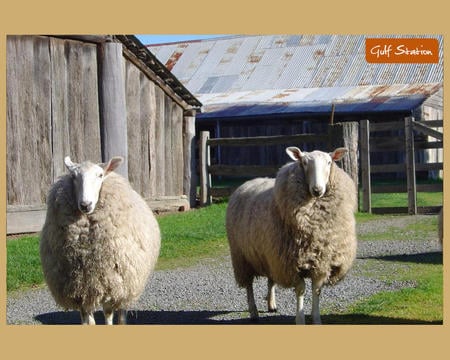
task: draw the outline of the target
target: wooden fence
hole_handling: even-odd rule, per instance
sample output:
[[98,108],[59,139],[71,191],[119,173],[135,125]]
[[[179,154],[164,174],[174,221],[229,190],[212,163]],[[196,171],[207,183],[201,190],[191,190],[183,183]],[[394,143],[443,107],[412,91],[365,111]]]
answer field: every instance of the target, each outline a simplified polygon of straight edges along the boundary
[[[425,213],[437,213],[441,206],[423,207],[417,207],[417,192],[441,192],[443,188],[442,184],[416,184],[416,172],[420,171],[443,170],[443,162],[425,163],[417,163],[416,158],[416,150],[443,149],[443,134],[431,127],[442,127],[443,120],[416,122],[413,117],[406,117],[403,122],[394,122],[371,124],[366,120],[360,121],[360,156],[362,199],[362,211],[372,213],[406,213],[410,214]],[[406,193],[408,197],[408,205],[404,207],[372,207],[371,195],[375,193]],[[384,185],[372,186],[371,181],[371,175],[378,173],[398,173],[405,172],[406,183],[397,185]],[[396,152],[405,152],[405,161],[401,163],[389,164],[371,165],[371,153],[378,152]],[[370,136],[372,132],[386,131],[399,130],[400,135],[396,137],[383,138]],[[415,140],[415,134],[421,133],[439,140],[433,141]]]
[[[256,177],[274,177],[279,169],[283,164],[276,166],[240,165],[211,164],[211,148],[220,146],[228,147],[268,146],[275,145],[298,146],[305,144],[327,144],[328,151],[332,151],[334,148],[344,146],[348,148],[349,152],[345,162],[341,162],[341,166],[349,173],[356,183],[358,183],[358,123],[354,122],[330,125],[328,133],[322,134],[309,134],[289,135],[235,138],[222,138],[210,139],[209,132],[205,131],[200,133],[199,146],[200,190],[200,204],[205,205],[210,204],[213,197],[221,197],[228,196],[234,191],[235,187],[214,187],[211,180],[212,176],[237,177],[249,178]],[[286,155],[286,162],[289,160]]]

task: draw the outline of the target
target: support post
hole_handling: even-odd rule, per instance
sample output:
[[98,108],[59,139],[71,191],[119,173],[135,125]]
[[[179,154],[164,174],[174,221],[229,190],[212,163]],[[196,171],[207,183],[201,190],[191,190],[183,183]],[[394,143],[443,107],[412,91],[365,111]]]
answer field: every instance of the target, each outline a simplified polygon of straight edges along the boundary
[[124,162],[116,171],[128,179],[128,154],[127,131],[127,119],[124,68],[124,60],[122,50],[122,44],[110,42],[98,45],[99,48],[100,80],[99,92],[100,98],[101,130],[102,148],[102,157],[103,161],[107,161],[114,156],[123,156]]
[[353,180],[357,190],[358,188],[358,153],[359,131],[359,124],[356,122],[346,122],[344,123],[337,123],[329,126],[330,150],[331,151],[339,147],[346,147],[348,150],[348,154],[342,159],[341,164],[343,169]]
[[361,149],[360,154],[361,168],[362,202],[362,211],[364,212],[371,213],[371,185],[370,162],[370,148],[369,143],[370,135],[369,120],[360,120],[360,135]]
[[415,165],[414,135],[413,134],[413,125],[414,117],[405,117],[405,155],[407,183],[408,201],[408,214],[413,215],[417,214],[416,186]]
[[200,134],[199,155],[200,169],[200,205],[203,206],[211,204],[212,200],[210,195],[211,181],[211,176],[208,169],[210,165],[210,149],[208,143],[210,135],[209,131],[202,131]]
[[195,143],[195,123],[196,111],[193,109],[187,111],[184,113],[183,134],[184,173],[183,184],[183,192],[188,198],[191,208],[196,207],[196,189],[198,181],[196,170]]

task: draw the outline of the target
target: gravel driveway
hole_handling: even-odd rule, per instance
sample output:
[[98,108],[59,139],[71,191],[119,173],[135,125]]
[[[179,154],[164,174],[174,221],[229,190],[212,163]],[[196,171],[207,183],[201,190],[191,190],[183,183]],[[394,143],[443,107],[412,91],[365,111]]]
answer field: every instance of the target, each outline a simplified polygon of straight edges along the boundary
[[[216,258],[203,260],[200,264],[188,268],[160,271],[156,271],[146,287],[144,294],[134,308],[129,313],[128,318],[129,324],[249,324],[245,290],[237,287],[234,280],[229,255]],[[380,291],[390,291],[415,286],[414,282],[386,282],[367,276],[368,271],[373,274],[380,274],[392,271],[392,261],[431,261],[437,263],[442,262],[442,254],[436,237],[418,240],[376,241],[361,241],[358,246],[357,260],[345,279],[335,286],[323,288],[321,299],[321,309],[323,323],[333,323],[327,315],[347,307],[357,301],[368,297]],[[72,311],[64,312],[55,303],[46,287],[11,294],[7,300],[7,324],[78,324],[80,320],[78,312]],[[295,313],[295,297],[292,289],[277,288],[277,300],[278,312],[274,314],[266,312],[266,279],[257,279],[254,284],[256,301],[260,314],[260,324],[293,324]],[[400,216],[378,222],[369,222],[358,225],[358,233],[362,234],[391,226],[403,226],[419,220],[421,216]],[[308,281],[305,303],[306,315],[311,311],[310,284]],[[95,315],[98,323],[104,323],[102,313],[98,311]],[[369,261],[377,258],[382,261]]]

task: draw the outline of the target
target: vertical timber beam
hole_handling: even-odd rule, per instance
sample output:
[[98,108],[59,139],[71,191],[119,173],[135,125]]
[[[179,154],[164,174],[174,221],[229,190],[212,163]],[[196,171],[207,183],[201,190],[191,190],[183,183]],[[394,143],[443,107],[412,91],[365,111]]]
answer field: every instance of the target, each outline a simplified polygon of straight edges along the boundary
[[369,143],[370,135],[369,120],[362,120],[360,123],[360,138],[361,148],[360,152],[361,172],[362,198],[362,211],[364,212],[371,213],[371,185],[370,162],[370,148]]
[[416,186],[415,163],[414,137],[413,132],[413,125],[414,117],[405,117],[405,152],[407,184],[408,200],[408,214],[413,215],[417,214]]
[[183,133],[184,174],[183,181],[183,191],[186,196],[188,196],[190,207],[193,208],[196,206],[196,190],[198,179],[197,181],[196,167],[195,144],[195,128],[196,110],[192,109],[184,112]]
[[211,181],[211,175],[209,174],[210,158],[210,149],[208,143],[210,135],[209,131],[202,131],[200,134],[199,152],[200,182],[200,205],[203,206],[211,204],[212,200],[210,195]]
[[127,119],[124,70],[124,62],[122,44],[112,42],[108,42],[99,45],[100,83],[100,105],[101,123],[102,155],[103,161],[107,161],[114,156],[123,156],[124,162],[116,171],[128,179],[128,154],[127,131]]

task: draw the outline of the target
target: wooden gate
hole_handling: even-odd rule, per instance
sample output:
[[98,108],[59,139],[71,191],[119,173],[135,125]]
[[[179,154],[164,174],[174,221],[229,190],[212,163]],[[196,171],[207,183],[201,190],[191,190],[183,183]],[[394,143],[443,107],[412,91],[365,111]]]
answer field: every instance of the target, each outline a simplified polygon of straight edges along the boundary
[[[395,122],[372,124],[367,120],[360,121],[360,157],[362,197],[362,212],[383,214],[388,213],[405,213],[412,214],[437,213],[441,206],[417,207],[417,192],[439,192],[443,190],[442,184],[416,184],[416,171],[443,170],[443,162],[423,163],[416,163],[416,150],[443,149],[443,134],[431,127],[442,127],[443,120],[416,122],[413,117],[406,117],[403,122]],[[408,193],[408,207],[372,207],[371,194],[376,193],[404,193]],[[407,183],[396,185],[385,185],[371,186],[371,175],[377,173],[396,173],[405,171]],[[405,151],[405,161],[402,163],[371,165],[370,154],[375,151],[380,152]],[[369,136],[373,131],[396,130],[403,130],[405,135],[393,138],[376,138]],[[415,141],[415,132],[432,137],[439,141]]]

